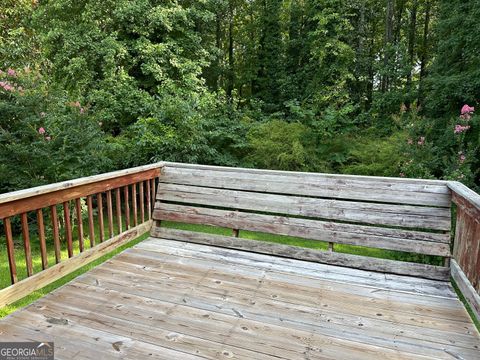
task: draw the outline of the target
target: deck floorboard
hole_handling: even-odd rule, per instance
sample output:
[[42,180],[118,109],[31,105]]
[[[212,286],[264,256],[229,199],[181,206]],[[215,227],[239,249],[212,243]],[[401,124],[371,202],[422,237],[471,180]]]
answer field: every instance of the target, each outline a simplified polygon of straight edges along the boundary
[[480,336],[451,286],[444,282],[371,272],[169,240],[150,238],[79,277],[36,302],[0,320],[1,341],[55,341],[56,359],[258,359],[353,359],[480,359]]

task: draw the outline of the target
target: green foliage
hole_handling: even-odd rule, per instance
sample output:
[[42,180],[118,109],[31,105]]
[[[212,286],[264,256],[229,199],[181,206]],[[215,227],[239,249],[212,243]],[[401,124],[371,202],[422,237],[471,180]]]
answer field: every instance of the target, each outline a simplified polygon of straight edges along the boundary
[[404,141],[405,137],[402,133],[398,133],[389,137],[383,138],[377,138],[374,133],[369,136],[367,135],[360,138],[355,141],[348,155],[348,160],[346,165],[341,168],[341,172],[351,174],[380,176],[395,177],[401,176],[399,169],[404,158],[402,153],[398,151]]
[[247,161],[252,163],[253,166],[261,168],[273,169],[294,170],[298,171],[313,170],[315,166],[314,145],[308,135],[308,128],[298,123],[288,123],[281,120],[272,120],[252,129],[247,136],[252,150],[251,154],[247,156]]
[[478,27],[478,20],[480,16],[480,2],[476,1],[452,0],[441,0],[440,5],[440,17],[436,28],[438,41],[437,55],[435,59],[427,85],[428,91],[427,101],[429,113],[435,117],[443,117],[447,114],[455,114],[464,103],[472,104],[479,100],[480,88],[480,58],[479,54],[480,34]]
[[[458,119],[458,109],[465,103],[474,105],[480,91],[478,46],[480,33],[475,25],[480,9],[475,1],[361,1],[331,0],[282,1],[278,0],[212,0],[190,1],[128,0],[55,0],[35,2],[7,0],[0,12],[0,80],[3,84],[0,88],[0,188],[4,191],[161,160],[296,170],[340,172],[377,175],[458,179],[472,186],[479,183],[479,152],[478,117]],[[456,124],[471,127],[458,135],[453,133]],[[7,75],[8,68],[16,68],[17,76]]]
[[105,155],[106,144],[100,127],[88,114],[88,110],[78,103],[69,101],[65,93],[51,88],[38,71],[26,68],[16,71],[10,68],[11,75],[2,71],[2,83],[7,85],[0,87],[0,154],[0,189],[6,191],[65,180],[89,174],[95,174],[111,167],[110,161]]
[[106,131],[116,135],[139,118],[157,117],[159,102],[165,97],[168,102],[172,96],[177,96],[180,100],[190,102],[197,98],[196,92],[203,88],[202,68],[207,65],[208,54],[195,27],[210,19],[211,14],[202,8],[202,1],[183,6],[177,2],[162,2],[143,0],[133,1],[57,0],[42,4],[35,15],[37,26],[41,28],[41,39],[47,57],[51,60],[55,81],[89,104],[98,121],[102,122]]
[[39,50],[37,46],[37,38],[35,33],[28,22],[35,8],[35,2],[30,0],[2,0],[2,5],[0,8],[0,68],[17,67],[32,65],[39,55]]

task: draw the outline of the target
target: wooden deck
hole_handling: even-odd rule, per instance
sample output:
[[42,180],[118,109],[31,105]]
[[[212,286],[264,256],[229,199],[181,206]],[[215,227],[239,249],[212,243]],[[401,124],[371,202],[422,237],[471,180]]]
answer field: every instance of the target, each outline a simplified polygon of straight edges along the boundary
[[480,359],[480,337],[463,306],[448,283],[439,281],[370,272],[182,242],[150,238],[23,309],[0,321],[1,341],[54,341],[56,359],[177,359],[184,360],[201,358],[218,359]]

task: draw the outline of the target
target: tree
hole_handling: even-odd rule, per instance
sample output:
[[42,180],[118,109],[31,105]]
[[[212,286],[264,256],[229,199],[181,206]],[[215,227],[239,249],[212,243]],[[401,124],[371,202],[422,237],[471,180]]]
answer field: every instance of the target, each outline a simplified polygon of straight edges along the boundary
[[480,46],[480,32],[478,28],[478,19],[480,15],[480,5],[479,1],[443,0],[440,2],[439,19],[436,28],[438,43],[436,50],[436,56],[429,76],[425,85],[428,94],[427,98],[428,114],[434,117],[442,117],[448,114],[457,113],[459,108],[465,103],[474,104],[477,100],[480,93]]

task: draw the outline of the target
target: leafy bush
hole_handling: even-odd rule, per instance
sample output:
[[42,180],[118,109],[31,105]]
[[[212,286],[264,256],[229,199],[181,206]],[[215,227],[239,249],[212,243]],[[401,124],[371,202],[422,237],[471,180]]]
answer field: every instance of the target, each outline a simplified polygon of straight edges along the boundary
[[245,159],[255,167],[271,169],[294,170],[311,170],[315,169],[315,149],[313,140],[309,135],[308,127],[298,123],[289,123],[279,120],[272,120],[252,128],[248,135],[251,152]]
[[0,190],[7,191],[60,181],[101,172],[110,169],[112,165],[105,152],[108,146],[104,139],[100,125],[90,118],[87,107],[83,106],[78,102],[70,101],[65,93],[51,88],[39,71],[26,68],[21,70],[8,69],[0,72]]

